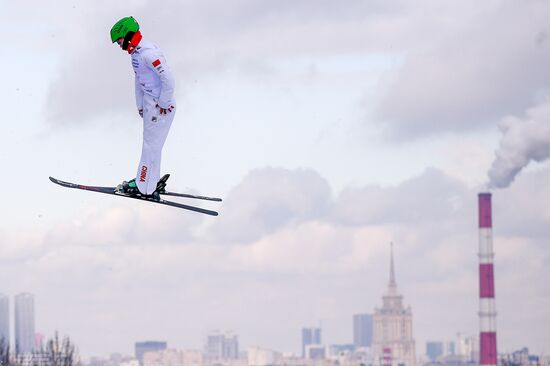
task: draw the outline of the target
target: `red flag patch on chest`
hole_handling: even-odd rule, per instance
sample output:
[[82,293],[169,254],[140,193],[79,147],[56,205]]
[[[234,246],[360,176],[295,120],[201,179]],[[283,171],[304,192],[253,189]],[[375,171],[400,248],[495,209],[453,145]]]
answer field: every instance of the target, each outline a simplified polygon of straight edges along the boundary
[[152,62],[153,67],[156,67],[160,65],[161,63],[162,62],[158,59],[156,59],[156,60]]

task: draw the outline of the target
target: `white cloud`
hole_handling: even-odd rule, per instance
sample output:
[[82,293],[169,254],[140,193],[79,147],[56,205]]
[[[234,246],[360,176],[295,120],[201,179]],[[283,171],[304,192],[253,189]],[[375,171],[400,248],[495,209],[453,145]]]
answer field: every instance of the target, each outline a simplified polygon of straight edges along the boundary
[[550,46],[547,41],[548,23],[550,8],[548,3],[535,0],[520,3],[505,1],[494,2],[479,10],[474,16],[464,18],[454,17],[455,22],[443,23],[441,29],[435,31],[444,35],[426,38],[426,46],[416,48],[407,55],[407,59],[400,73],[379,106],[377,116],[386,123],[389,133],[396,138],[405,139],[447,132],[460,132],[469,131],[492,125],[504,115],[522,113],[542,93],[547,92],[550,75],[544,61],[550,57]]
[[[43,238],[16,242],[20,248],[16,256],[7,252],[9,259],[0,268],[1,277],[14,279],[7,289],[7,293],[25,290],[37,293],[38,327],[47,333],[56,328],[72,336],[78,343],[84,355],[103,354],[108,350],[130,352],[132,342],[152,337],[168,340],[172,347],[201,347],[202,335],[212,328],[231,328],[239,333],[243,347],[253,340],[271,348],[298,351],[300,327],[323,320],[327,342],[349,342],[351,338],[350,320],[352,313],[370,311],[379,305],[388,280],[389,242],[394,241],[398,287],[415,314],[415,332],[419,352],[425,339],[450,339],[458,331],[475,334],[477,330],[477,225],[476,192],[433,169],[397,186],[384,188],[363,187],[333,199],[324,179],[312,171],[267,168],[253,171],[236,187],[221,208],[222,216],[213,221],[204,222],[195,214],[185,215],[171,210],[137,210],[115,206],[100,212],[92,211],[78,216],[79,223],[60,224]],[[509,194],[494,194],[494,221],[499,320],[503,348],[514,348],[519,342],[544,349],[540,341],[548,315],[541,307],[548,302],[548,287],[543,279],[549,276],[545,264],[550,254],[538,232],[545,232],[550,217],[542,206],[531,206],[520,200],[530,191],[537,200],[550,194],[546,181],[550,174],[547,170],[525,175]],[[284,208],[284,220],[267,215],[253,215],[267,198]],[[352,217],[342,212],[342,205],[355,206]],[[531,335],[518,340],[510,329],[517,331]],[[521,308],[517,307],[517,288],[522,287]],[[518,219],[531,224],[527,230]]]
[[326,180],[311,170],[302,170],[290,171],[280,168],[269,168],[255,170],[249,173],[242,182],[229,193],[222,208],[220,218],[213,226],[211,230],[214,241],[230,243],[234,242],[241,243],[255,240],[264,235],[287,225],[323,216],[328,207],[330,196],[330,189]]
[[309,221],[302,224],[285,228],[263,238],[247,246],[236,247],[229,258],[230,262],[234,261],[236,265],[232,270],[250,272],[268,272],[298,274],[348,274],[358,271],[381,254],[389,241],[388,232],[382,228],[365,228],[361,230],[336,226],[330,223],[315,221]]
[[135,207],[127,206],[113,206],[107,211],[92,209],[75,218],[70,222],[66,222],[52,228],[47,237],[48,242],[64,246],[76,243],[80,245],[97,246],[130,245],[136,245],[144,243],[159,242],[185,243],[191,240],[195,234],[193,230],[198,230],[199,226],[203,219],[201,215],[174,215],[173,208],[163,207],[159,210],[151,210],[150,206],[139,204]]
[[464,203],[466,188],[458,181],[447,176],[435,169],[428,169],[422,175],[403,182],[400,186],[385,188],[374,186],[368,186],[360,188],[351,188],[343,191],[336,201],[334,211],[335,219],[348,224],[374,224],[379,223],[426,222],[431,223],[441,217],[442,213],[454,213],[457,209],[461,209]]
[[195,82],[209,75],[217,77],[233,68],[241,71],[243,77],[249,77],[250,73],[273,72],[270,63],[282,59],[317,58],[355,54],[376,53],[401,54],[420,39],[433,34],[433,28],[439,24],[438,18],[429,14],[453,14],[457,11],[468,9],[462,2],[442,8],[435,1],[426,13],[412,2],[402,1],[389,3],[382,1],[366,2],[355,0],[337,3],[326,1],[303,1],[298,4],[292,1],[264,2],[242,0],[237,2],[227,3],[219,1],[198,2],[194,1],[169,1],[160,6],[157,2],[147,1],[127,7],[106,2],[82,3],[77,9],[60,6],[57,10],[66,15],[63,19],[64,25],[53,46],[58,48],[63,57],[59,67],[58,77],[51,86],[45,111],[51,124],[77,124],[100,117],[134,113],[132,73],[127,56],[109,42],[108,30],[119,17],[131,14],[140,22],[144,36],[159,45],[164,51],[177,79],[177,92],[180,96],[193,87]]
[[490,166],[493,157],[491,151],[487,149],[489,142],[493,140],[492,136],[482,135],[474,137],[457,136],[456,140],[447,141],[436,153],[441,159],[436,166],[447,175],[461,181],[471,187],[481,187],[486,185],[486,177],[487,167]]

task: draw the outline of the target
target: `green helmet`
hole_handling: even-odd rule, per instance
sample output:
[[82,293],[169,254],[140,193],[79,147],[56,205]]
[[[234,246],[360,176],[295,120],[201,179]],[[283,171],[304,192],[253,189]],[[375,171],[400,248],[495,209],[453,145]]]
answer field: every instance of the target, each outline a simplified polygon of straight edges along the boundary
[[125,17],[119,20],[111,29],[110,33],[112,42],[116,42],[117,39],[121,38],[125,38],[128,32],[137,32],[139,29],[139,25],[134,18],[130,16],[131,17]]

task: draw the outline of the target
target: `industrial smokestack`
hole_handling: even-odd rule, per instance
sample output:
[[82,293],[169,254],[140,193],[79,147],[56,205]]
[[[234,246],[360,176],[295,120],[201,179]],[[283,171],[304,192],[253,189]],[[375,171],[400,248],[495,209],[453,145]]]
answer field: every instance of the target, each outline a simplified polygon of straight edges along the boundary
[[493,259],[494,257],[492,235],[492,216],[491,193],[479,193],[478,197],[479,217],[479,292],[480,299],[479,306],[480,332],[480,366],[497,366],[496,330],[496,315],[494,277]]

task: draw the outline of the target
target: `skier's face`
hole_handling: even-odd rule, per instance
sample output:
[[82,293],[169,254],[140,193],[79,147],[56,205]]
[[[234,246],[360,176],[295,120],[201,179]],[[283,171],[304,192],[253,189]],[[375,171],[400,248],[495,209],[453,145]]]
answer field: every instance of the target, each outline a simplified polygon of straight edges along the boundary
[[124,39],[122,38],[120,38],[116,40],[117,44],[121,47],[122,50]]

